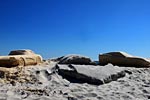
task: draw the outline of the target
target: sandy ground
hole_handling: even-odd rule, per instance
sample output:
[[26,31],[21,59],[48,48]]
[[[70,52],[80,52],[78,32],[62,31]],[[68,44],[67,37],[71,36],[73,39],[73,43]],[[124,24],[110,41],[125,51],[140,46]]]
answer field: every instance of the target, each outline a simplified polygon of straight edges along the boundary
[[92,85],[85,83],[80,84],[78,83],[71,83],[63,78],[57,74],[52,73],[51,69],[55,66],[55,63],[50,63],[52,64],[46,65],[29,66],[22,69],[22,73],[16,76],[20,78],[12,78],[12,77],[8,79],[1,79],[0,88],[0,100],[148,100],[150,97],[150,69],[142,68],[135,68],[131,67],[125,68],[126,72],[127,72],[125,77],[121,78],[116,81],[113,81],[107,84],[101,85]]

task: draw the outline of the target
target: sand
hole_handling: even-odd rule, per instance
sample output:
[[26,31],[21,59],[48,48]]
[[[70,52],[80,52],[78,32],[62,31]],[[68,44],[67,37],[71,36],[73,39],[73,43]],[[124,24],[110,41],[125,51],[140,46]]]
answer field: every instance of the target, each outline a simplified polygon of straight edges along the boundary
[[117,80],[118,81],[113,81],[109,83],[101,85],[93,85],[85,83],[71,83],[67,80],[62,78],[61,76],[56,73],[53,73],[52,69],[55,65],[54,61],[53,63],[51,62],[51,63],[46,65],[29,66],[22,69],[22,73],[18,75],[20,75],[18,79],[11,78],[7,79],[3,82],[1,81],[5,79],[1,79],[0,88],[0,100],[148,100],[150,97],[150,69],[146,68],[145,68],[122,67],[126,70],[126,76]]

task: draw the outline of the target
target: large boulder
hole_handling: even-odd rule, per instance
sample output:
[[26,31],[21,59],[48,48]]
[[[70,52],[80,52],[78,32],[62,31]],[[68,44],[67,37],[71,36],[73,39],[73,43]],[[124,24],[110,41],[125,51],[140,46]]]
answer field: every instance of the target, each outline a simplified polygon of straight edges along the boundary
[[59,59],[59,64],[83,64],[88,65],[92,64],[91,59],[88,57],[83,56],[79,55],[66,55],[68,56],[64,56]]
[[123,68],[116,66],[114,66],[111,64],[105,66],[101,66],[85,65],[71,65],[73,64],[67,65],[61,65],[57,64],[55,68],[58,70],[58,74],[62,76],[64,78],[65,78],[71,82],[83,83],[87,83],[96,85],[100,85],[105,83],[109,83],[109,82],[117,80],[117,79],[125,76],[125,72],[124,72]]
[[99,57],[99,64],[101,65],[105,65],[109,63],[110,63],[114,65],[122,66],[133,67],[150,67],[150,60],[149,60],[145,58],[133,56],[124,52],[110,52],[108,53],[100,54]]

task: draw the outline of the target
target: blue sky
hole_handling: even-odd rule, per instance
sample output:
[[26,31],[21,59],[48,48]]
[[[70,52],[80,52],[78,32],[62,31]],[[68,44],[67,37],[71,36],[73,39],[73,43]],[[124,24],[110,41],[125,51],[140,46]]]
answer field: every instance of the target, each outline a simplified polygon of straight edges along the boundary
[[80,54],[85,55],[90,57],[94,60],[98,60],[98,54],[113,51],[124,51],[134,55],[146,57],[150,57],[150,1],[148,0],[0,0],[0,55],[6,55],[10,50],[19,49],[30,49],[40,54],[45,58],[48,58],[60,56],[68,54]]

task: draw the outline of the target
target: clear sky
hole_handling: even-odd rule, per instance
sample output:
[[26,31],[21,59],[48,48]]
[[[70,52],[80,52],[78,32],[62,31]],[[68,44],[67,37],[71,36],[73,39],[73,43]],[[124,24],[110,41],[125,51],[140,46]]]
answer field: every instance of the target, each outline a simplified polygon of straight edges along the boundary
[[40,54],[45,58],[48,58],[60,56],[68,54],[80,54],[88,56],[95,60],[99,59],[98,58],[98,54],[113,51],[124,51],[130,54],[146,57],[150,57],[150,0],[0,0],[0,55],[6,55],[10,50],[19,49],[30,49]]

